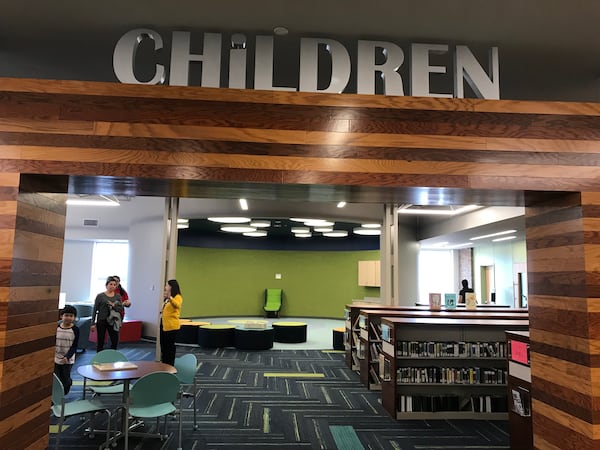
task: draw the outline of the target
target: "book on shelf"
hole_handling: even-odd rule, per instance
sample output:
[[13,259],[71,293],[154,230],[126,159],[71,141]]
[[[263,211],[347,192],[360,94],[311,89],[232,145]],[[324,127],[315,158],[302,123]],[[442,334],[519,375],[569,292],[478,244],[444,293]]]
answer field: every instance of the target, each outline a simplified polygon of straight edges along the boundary
[[477,308],[477,302],[475,293],[469,292],[468,291],[465,295],[465,308],[469,310],[472,310]]
[[377,340],[381,340],[381,326],[373,323],[374,322],[370,322],[369,324],[372,335],[373,338]]
[[448,309],[456,309],[457,303],[457,294],[455,293],[445,293],[444,296],[444,300],[445,308]]
[[440,310],[441,308],[441,293],[429,293],[429,305],[431,310]]

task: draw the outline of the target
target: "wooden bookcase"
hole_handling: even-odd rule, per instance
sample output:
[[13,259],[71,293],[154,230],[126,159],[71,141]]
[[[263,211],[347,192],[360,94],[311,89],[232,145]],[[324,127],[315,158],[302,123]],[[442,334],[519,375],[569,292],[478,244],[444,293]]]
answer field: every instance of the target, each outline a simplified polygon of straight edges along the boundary
[[508,368],[508,392],[509,416],[510,448],[518,450],[533,450],[533,439],[531,405],[531,373],[529,355],[529,332],[511,331],[506,331]]
[[382,402],[385,409],[396,419],[508,419],[507,388],[507,370],[505,330],[528,331],[528,318],[496,319],[479,317],[469,318],[421,317],[385,317],[381,318],[382,352],[380,374],[382,381]]
[[519,319],[528,319],[528,312],[523,310],[511,310],[503,308],[496,310],[484,309],[472,310],[458,309],[437,311],[426,310],[411,308],[403,309],[399,307],[395,309],[376,309],[360,310],[358,322],[359,330],[359,345],[356,353],[360,368],[360,382],[371,390],[381,390],[381,377],[379,371],[382,344],[381,333],[381,318],[386,317],[429,317],[452,318],[479,318],[488,320],[518,318]]

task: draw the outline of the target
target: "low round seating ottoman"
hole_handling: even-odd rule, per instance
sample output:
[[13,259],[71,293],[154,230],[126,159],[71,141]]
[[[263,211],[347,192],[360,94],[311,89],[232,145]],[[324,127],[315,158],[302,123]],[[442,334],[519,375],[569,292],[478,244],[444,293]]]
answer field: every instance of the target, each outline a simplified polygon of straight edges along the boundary
[[180,323],[180,328],[179,332],[177,336],[176,343],[187,344],[191,344],[198,345],[199,341],[198,334],[198,330],[200,326],[209,325],[211,322],[199,321],[195,321],[187,320]]
[[307,338],[307,324],[303,322],[285,322],[282,321],[278,322],[273,322],[272,324],[274,331],[274,341],[282,343],[299,343],[306,342]]
[[198,344],[203,347],[209,348],[232,347],[234,346],[234,333],[235,327],[234,325],[220,324],[211,324],[207,325],[203,325],[198,328]]
[[336,350],[345,350],[344,341],[344,339],[345,327],[339,327],[333,329],[333,349]]
[[235,332],[235,348],[242,350],[267,350],[273,348],[274,336],[274,332],[273,328],[255,329],[249,329],[241,327],[236,327]]

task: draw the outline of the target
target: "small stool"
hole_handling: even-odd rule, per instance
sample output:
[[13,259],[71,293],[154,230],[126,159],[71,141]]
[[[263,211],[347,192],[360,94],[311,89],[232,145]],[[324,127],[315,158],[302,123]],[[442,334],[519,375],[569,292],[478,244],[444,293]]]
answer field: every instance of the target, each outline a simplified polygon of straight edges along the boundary
[[235,348],[242,350],[267,350],[273,348],[274,336],[274,332],[273,328],[257,329],[248,329],[237,327],[235,330]]
[[211,324],[198,327],[198,342],[200,346],[208,348],[233,347],[234,345],[234,333],[235,327],[234,325],[220,324]]
[[198,345],[199,341],[198,336],[198,330],[200,326],[209,325],[210,322],[195,321],[187,320],[183,322],[180,321],[180,329],[177,336],[176,343],[189,344],[193,344]]
[[345,327],[339,327],[337,328],[333,328],[333,349],[336,350],[345,350],[344,339]]
[[307,324],[302,322],[273,322],[274,336],[274,341],[282,343],[299,343],[306,342],[307,338]]

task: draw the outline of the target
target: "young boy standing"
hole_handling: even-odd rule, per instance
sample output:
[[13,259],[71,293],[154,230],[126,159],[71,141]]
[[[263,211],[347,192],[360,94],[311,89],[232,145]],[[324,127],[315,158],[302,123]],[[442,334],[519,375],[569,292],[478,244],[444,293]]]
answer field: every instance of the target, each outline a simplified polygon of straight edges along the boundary
[[68,394],[72,384],[71,374],[71,370],[75,361],[75,354],[77,349],[79,337],[79,329],[74,323],[77,311],[75,307],[70,305],[66,305],[61,312],[61,321],[57,327],[56,340],[54,372],[62,382],[65,395]]

